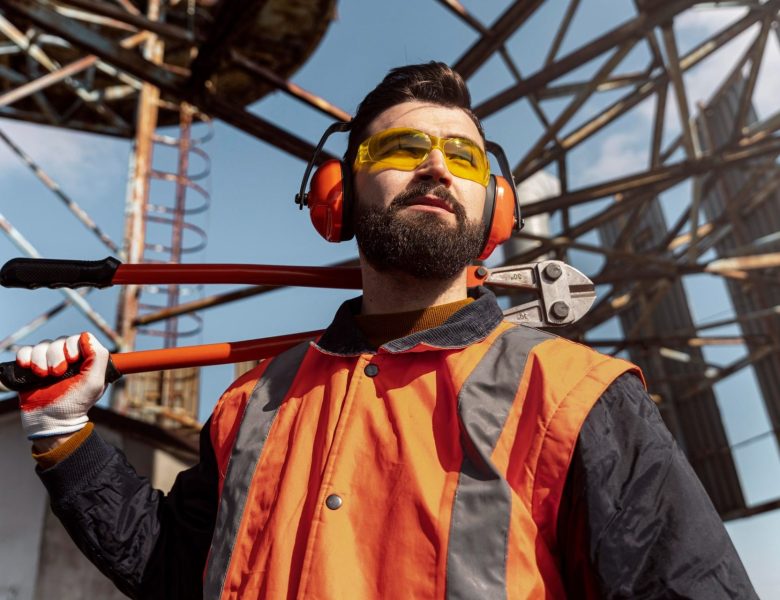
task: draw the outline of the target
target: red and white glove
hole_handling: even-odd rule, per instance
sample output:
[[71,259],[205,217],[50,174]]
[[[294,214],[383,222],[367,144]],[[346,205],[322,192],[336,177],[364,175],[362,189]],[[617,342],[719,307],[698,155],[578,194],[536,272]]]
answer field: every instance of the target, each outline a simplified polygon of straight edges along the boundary
[[34,346],[24,346],[18,350],[16,360],[20,367],[30,368],[39,377],[62,375],[71,364],[83,359],[78,374],[45,387],[19,393],[23,427],[29,439],[71,434],[83,428],[88,421],[87,412],[101,397],[106,388],[105,381],[109,352],[92,334],[84,332],[79,335],[42,342]]

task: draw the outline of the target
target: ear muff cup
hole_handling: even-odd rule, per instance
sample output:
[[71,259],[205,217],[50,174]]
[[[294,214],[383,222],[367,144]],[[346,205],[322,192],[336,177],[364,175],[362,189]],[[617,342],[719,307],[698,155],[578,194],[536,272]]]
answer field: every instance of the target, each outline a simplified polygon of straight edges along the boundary
[[510,182],[506,178],[491,175],[486,191],[485,207],[483,214],[483,221],[485,225],[485,238],[482,250],[478,258],[483,260],[490,256],[495,248],[510,238],[516,224],[515,207],[515,193]]
[[310,210],[310,216],[312,223],[321,236],[330,242],[339,242],[349,240],[353,235],[351,224],[352,220],[352,205],[349,185],[350,179],[349,173],[345,173],[344,164],[340,161],[332,158],[319,166],[312,177],[310,190],[307,195],[306,202]]

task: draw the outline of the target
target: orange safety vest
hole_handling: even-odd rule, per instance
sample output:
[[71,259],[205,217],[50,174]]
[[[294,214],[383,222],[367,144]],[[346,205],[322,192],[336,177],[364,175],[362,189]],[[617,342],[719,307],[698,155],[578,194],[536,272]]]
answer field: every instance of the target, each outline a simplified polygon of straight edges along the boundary
[[558,567],[556,532],[558,508],[580,428],[594,403],[620,374],[638,369],[626,361],[601,355],[584,346],[533,329],[502,322],[481,340],[464,347],[444,348],[421,343],[405,350],[336,355],[314,343],[300,345],[262,364],[236,381],[221,398],[211,420],[211,435],[219,469],[220,507],[204,579],[205,599],[290,598],[345,599],[436,598],[557,598],[566,596]]

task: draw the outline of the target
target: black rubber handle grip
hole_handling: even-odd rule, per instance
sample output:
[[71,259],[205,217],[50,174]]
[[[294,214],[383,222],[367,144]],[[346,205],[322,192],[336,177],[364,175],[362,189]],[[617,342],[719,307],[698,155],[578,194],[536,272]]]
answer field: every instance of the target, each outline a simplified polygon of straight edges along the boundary
[[113,257],[108,257],[102,260],[92,261],[45,259],[15,258],[5,263],[0,271],[0,285],[9,288],[19,288],[34,289],[42,287],[53,288],[67,288],[92,287],[101,288],[111,286],[114,275],[121,262]]
[[[73,376],[79,373],[81,365],[81,361],[71,364],[63,375],[57,377],[51,376],[42,378],[34,374],[31,369],[18,366],[15,361],[0,363],[0,383],[10,390],[17,391],[28,391],[36,388],[45,387]],[[106,371],[105,383],[109,384],[119,379],[122,375],[109,358]]]

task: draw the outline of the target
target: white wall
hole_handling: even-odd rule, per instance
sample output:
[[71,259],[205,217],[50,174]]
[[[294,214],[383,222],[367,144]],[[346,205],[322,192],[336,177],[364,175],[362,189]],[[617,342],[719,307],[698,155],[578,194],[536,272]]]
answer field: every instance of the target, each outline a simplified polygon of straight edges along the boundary
[[31,455],[30,444],[26,439],[20,425],[18,411],[0,417],[0,600],[32,600],[36,581],[42,531],[47,500],[45,488],[34,472],[35,463]]

